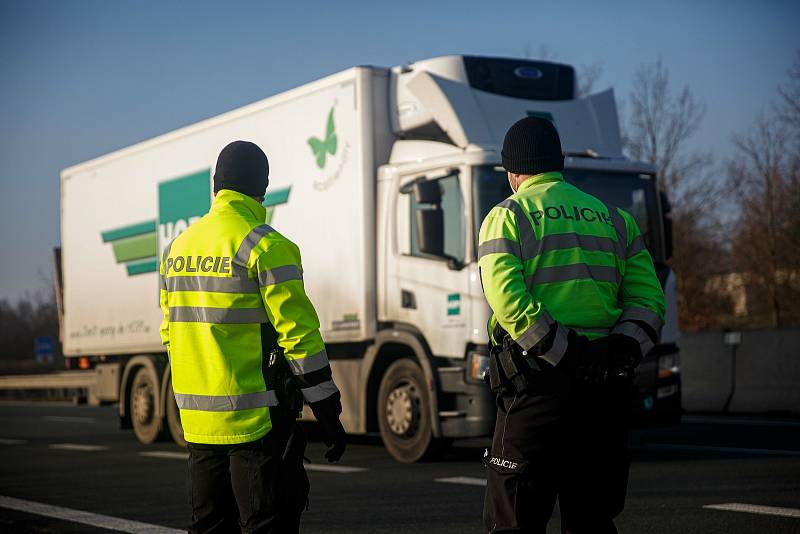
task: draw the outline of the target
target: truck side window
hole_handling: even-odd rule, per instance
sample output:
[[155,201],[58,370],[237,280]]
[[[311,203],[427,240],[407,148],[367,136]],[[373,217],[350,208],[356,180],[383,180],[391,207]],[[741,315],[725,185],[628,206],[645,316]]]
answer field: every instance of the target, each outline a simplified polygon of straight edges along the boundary
[[[441,205],[444,221],[444,250],[447,255],[463,263],[465,259],[465,228],[466,222],[463,197],[457,175],[451,175],[437,180],[440,188],[442,200]],[[430,257],[420,251],[417,242],[417,221],[415,213],[419,205],[415,202],[414,195],[409,194],[409,221],[410,255],[420,257]]]

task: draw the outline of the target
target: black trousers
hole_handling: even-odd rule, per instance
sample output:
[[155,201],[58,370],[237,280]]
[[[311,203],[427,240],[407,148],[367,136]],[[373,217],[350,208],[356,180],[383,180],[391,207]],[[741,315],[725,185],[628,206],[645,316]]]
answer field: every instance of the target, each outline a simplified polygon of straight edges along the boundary
[[[275,427],[263,438],[254,442],[231,446],[189,444],[188,495],[192,511],[192,520],[189,532],[194,534],[242,532],[247,533],[298,533],[301,512],[307,507],[309,484],[303,465],[306,437],[303,429],[298,424],[291,433],[288,425]],[[287,455],[287,443],[293,434]]]
[[613,520],[624,508],[630,462],[627,443],[629,401],[633,385],[629,379],[617,379],[602,385],[577,384],[559,369],[549,367],[536,374],[528,391],[515,395],[500,395],[497,399],[497,421],[491,450],[484,460],[487,467],[488,480],[484,511],[485,530],[490,533],[511,532],[544,533],[558,497],[561,510],[562,533],[617,533]]

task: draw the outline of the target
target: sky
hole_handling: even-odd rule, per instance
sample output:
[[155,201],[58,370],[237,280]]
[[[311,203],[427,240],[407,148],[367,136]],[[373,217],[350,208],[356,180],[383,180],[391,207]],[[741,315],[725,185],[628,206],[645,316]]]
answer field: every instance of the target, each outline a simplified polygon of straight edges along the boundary
[[341,2],[225,2],[38,0],[0,1],[0,162],[4,171],[0,181],[0,299],[14,300],[47,289],[52,279],[52,249],[60,243],[59,171],[66,167],[241,106],[355,65],[392,66],[439,55],[464,54],[518,57],[545,55],[576,66],[602,64],[602,74],[594,90],[613,87],[620,100],[627,99],[636,67],[662,57],[675,90],[687,85],[707,109],[702,128],[692,141],[692,149],[711,153],[719,164],[735,156],[730,136],[747,131],[759,114],[770,107],[800,45],[800,1],[682,0],[658,2],[540,1],[469,2],[465,1]]

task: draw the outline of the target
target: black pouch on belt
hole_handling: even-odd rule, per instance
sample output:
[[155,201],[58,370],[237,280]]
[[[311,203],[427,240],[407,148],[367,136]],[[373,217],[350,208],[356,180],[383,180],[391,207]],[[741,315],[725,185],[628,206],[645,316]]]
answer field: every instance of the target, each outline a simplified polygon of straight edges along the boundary
[[532,366],[529,359],[522,355],[520,347],[513,341],[508,333],[497,324],[494,331],[494,339],[502,339],[502,344],[492,347],[490,355],[490,385],[493,391],[497,393],[504,390],[512,394],[521,393],[529,387],[531,374],[536,370]]
[[275,349],[270,352],[269,356],[266,376],[267,388],[275,391],[278,401],[278,410],[288,416],[296,419],[300,414],[303,408],[303,397],[299,386],[285,358],[281,349]]

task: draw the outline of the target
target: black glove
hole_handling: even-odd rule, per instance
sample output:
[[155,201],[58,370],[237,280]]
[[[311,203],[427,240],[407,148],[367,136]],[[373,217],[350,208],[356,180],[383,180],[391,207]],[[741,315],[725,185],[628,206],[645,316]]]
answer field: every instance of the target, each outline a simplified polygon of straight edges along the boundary
[[641,361],[643,356],[639,342],[628,336],[620,334],[613,334],[608,337],[608,346],[610,365],[610,375],[621,378],[633,378],[634,371]]
[[318,402],[309,404],[316,418],[321,425],[323,430],[323,441],[329,448],[325,454],[325,458],[331,463],[338,462],[344,453],[346,448],[346,434],[339,418],[341,411],[341,406],[340,395],[338,392]]
[[608,376],[609,366],[609,337],[602,337],[587,342],[582,350],[577,356],[574,375],[577,380],[588,383],[595,384],[601,384],[605,382]]
[[569,376],[581,382],[590,383],[603,383],[606,378],[608,366],[608,343],[605,337],[591,341],[570,329],[568,340],[568,347],[566,353],[556,367]]
[[325,453],[325,457],[329,463],[338,462],[344,454],[346,447],[346,435],[341,423],[337,417],[336,419],[323,423],[323,427],[325,436],[323,441],[329,448]]
[[556,369],[558,369],[570,377],[574,377],[582,355],[586,347],[589,342],[587,338],[578,334],[573,329],[568,329],[568,342],[567,349],[560,362],[556,365]]

